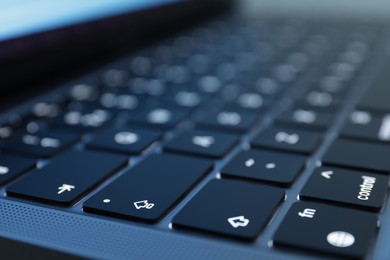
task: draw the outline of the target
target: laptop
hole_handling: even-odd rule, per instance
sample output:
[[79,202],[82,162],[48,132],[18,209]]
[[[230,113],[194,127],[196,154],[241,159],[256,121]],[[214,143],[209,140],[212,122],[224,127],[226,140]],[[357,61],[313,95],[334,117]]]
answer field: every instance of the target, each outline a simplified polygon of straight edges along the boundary
[[[0,5],[0,54],[2,110],[0,117],[0,239],[1,259],[264,259],[390,259],[390,210],[388,199],[390,139],[389,70],[389,23],[386,19],[388,4],[383,1],[369,7],[360,2],[343,15],[335,15],[345,2],[323,4],[315,11],[309,8],[313,3],[297,2],[298,6],[287,2],[198,0],[90,1],[3,1]],[[281,10],[278,15],[271,10]]]

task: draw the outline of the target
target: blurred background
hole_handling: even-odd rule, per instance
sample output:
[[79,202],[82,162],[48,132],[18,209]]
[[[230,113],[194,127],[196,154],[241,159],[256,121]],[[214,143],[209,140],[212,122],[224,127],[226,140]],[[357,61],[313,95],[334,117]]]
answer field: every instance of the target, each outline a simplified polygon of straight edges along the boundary
[[310,16],[322,16],[349,17],[353,18],[360,17],[370,17],[373,19],[390,19],[390,0],[328,0],[324,1],[316,0],[242,0],[238,1],[241,6],[241,10],[251,13],[258,12],[265,14],[273,14],[290,15],[293,13],[297,15]]

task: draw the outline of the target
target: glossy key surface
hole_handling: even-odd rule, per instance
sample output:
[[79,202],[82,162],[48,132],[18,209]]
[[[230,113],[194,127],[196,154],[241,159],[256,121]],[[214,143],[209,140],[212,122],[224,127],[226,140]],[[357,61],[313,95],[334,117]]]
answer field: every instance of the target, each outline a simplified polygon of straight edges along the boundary
[[127,154],[139,154],[143,151],[155,141],[161,137],[161,132],[148,129],[125,127],[118,129],[114,127],[110,127],[93,135],[92,139],[88,142],[87,146],[93,149],[98,149]]
[[321,135],[317,133],[308,131],[294,129],[290,128],[278,127],[271,127],[260,132],[254,139],[251,144],[255,147],[266,148],[307,154],[313,152],[318,145],[321,139]]
[[49,130],[51,131],[44,131],[33,134],[26,134],[16,137],[5,144],[3,148],[6,151],[11,151],[17,153],[38,157],[49,157],[57,153],[61,150],[73,143],[78,139],[78,135],[61,131]]
[[286,111],[280,115],[277,119],[277,124],[294,126],[298,128],[302,128],[318,130],[322,130],[328,128],[332,122],[332,116],[329,114],[318,112],[314,110],[298,108],[296,108],[290,111]]
[[387,194],[389,177],[384,175],[377,174],[370,172],[355,171],[331,167],[322,167],[315,170],[301,191],[300,196],[303,199],[319,200],[342,204],[346,206],[350,206],[368,210],[379,211],[383,205]]
[[29,170],[34,168],[36,164],[36,161],[34,160],[21,157],[2,154],[0,157],[0,185],[2,185],[7,182],[19,176]]
[[371,245],[376,235],[378,220],[375,214],[366,212],[321,204],[299,202],[294,204],[289,211],[275,234],[273,242],[277,246],[286,246],[299,249],[316,251],[343,258],[363,259],[368,252]]
[[213,180],[206,186],[174,217],[173,222],[174,227],[195,229],[207,232],[230,236],[238,239],[251,240],[255,239],[262,229],[267,223],[279,204],[284,199],[284,190],[262,185],[238,181],[226,180]]
[[352,112],[347,120],[344,124],[342,129],[340,135],[347,139],[355,139],[372,142],[380,142],[385,143],[390,141],[390,118],[389,114],[381,115],[383,116],[375,115],[368,111],[363,111],[357,110]]
[[222,110],[218,112],[208,115],[198,123],[201,127],[215,129],[224,132],[244,132],[250,129],[251,126],[256,122],[257,116],[255,115],[236,110]]
[[198,181],[212,168],[212,162],[208,160],[169,154],[162,154],[160,155],[153,155],[125,173],[117,179],[84,203],[84,210],[90,212],[122,218],[128,218],[151,222],[154,222],[161,218],[173,204],[177,201]]
[[253,149],[241,152],[236,156],[221,170],[221,174],[228,177],[245,178],[245,179],[261,181],[267,181],[285,185],[291,184],[303,168],[306,158],[302,156],[270,151]]
[[222,133],[218,133],[204,130],[189,130],[178,135],[173,139],[166,144],[164,148],[166,150],[180,153],[184,153],[208,157],[217,158],[224,156],[238,141],[238,137],[235,135]]
[[390,162],[389,158],[390,150],[390,146],[382,144],[369,143],[367,142],[342,139],[336,139],[330,147],[326,153],[322,161],[328,165],[340,166],[352,168],[356,169],[369,170],[377,171],[385,173],[390,173]]
[[86,151],[81,151],[71,150],[55,158],[46,166],[40,169],[35,170],[6,188],[7,195],[17,197],[30,199],[67,206],[75,202],[78,198],[97,184],[115,172],[127,163],[128,159],[123,156]]

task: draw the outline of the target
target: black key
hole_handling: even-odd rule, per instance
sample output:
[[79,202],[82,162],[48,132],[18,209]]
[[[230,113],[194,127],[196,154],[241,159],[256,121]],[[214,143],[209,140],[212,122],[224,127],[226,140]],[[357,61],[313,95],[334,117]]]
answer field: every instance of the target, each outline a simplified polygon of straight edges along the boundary
[[154,142],[161,137],[161,133],[157,131],[148,130],[139,128],[130,128],[126,127],[119,130],[115,128],[109,128],[99,132],[93,135],[92,139],[88,142],[87,146],[93,148],[108,150],[122,153],[139,154],[152,144]]
[[375,211],[379,211],[384,203],[387,192],[387,186],[390,177],[366,172],[362,172],[326,167],[323,167],[316,169],[301,191],[300,196],[302,198],[322,200],[360,207],[361,208]]
[[313,110],[308,110],[297,108],[296,109],[282,113],[276,120],[277,124],[291,125],[294,126],[315,129],[323,129],[328,128],[332,121],[332,116],[328,114],[317,112]]
[[150,222],[154,222],[161,218],[172,206],[176,202],[198,181],[212,168],[212,162],[207,160],[188,157],[166,154],[152,156],[143,161],[132,169],[124,174],[84,203],[84,210],[96,213],[110,215],[123,218],[133,218]]
[[12,196],[37,200],[39,201],[60,204],[65,206],[73,203],[83,194],[95,186],[104,179],[126,164],[128,160],[126,157],[116,155],[86,151],[78,151],[72,150],[55,158],[45,167],[36,170],[25,176],[7,188],[7,195]]
[[191,154],[199,155],[209,157],[222,157],[237,143],[238,139],[235,135],[225,134],[199,130],[190,130],[178,135],[172,140],[165,145],[164,149],[168,151],[181,152]]
[[143,110],[138,112],[130,117],[129,121],[129,125],[134,126],[134,124],[141,124],[160,128],[165,129],[173,128],[175,126],[181,121],[188,115],[188,110],[181,108],[176,107],[176,109],[171,107],[165,106],[152,106],[154,107],[147,108]]
[[366,255],[375,236],[377,229],[378,220],[375,214],[361,211],[330,206],[312,203],[295,203],[289,211],[274,237],[274,244],[278,246],[285,246],[307,250],[311,250],[334,255],[338,257],[349,257],[361,259]]
[[355,139],[364,139],[368,141],[385,142],[390,141],[390,116],[386,115],[382,117],[377,116],[373,116],[371,112],[365,111],[354,111],[349,118],[345,123],[341,131],[341,134],[343,137]]
[[255,138],[251,144],[255,147],[264,147],[278,150],[282,150],[295,152],[307,154],[313,152],[319,143],[321,138],[321,134],[300,130],[294,130],[286,128],[274,128],[269,128],[259,133]]
[[43,157],[47,157],[51,156],[78,140],[78,136],[70,133],[59,132],[54,130],[48,131],[43,131],[33,134],[25,134],[19,137],[15,138],[4,144],[3,149],[7,151],[11,151],[34,156]]
[[364,142],[360,142],[348,140],[340,139],[336,139],[326,153],[322,161],[326,164],[331,165],[348,167],[357,169],[370,170],[388,173],[390,173],[390,160],[389,162],[390,147],[386,145],[380,144],[375,144]]
[[188,228],[225,235],[246,240],[252,240],[256,238],[267,223],[278,206],[284,198],[284,191],[280,189],[261,185],[237,181],[225,180],[214,180],[209,183],[174,217],[173,222],[174,227],[181,227]]
[[221,170],[221,174],[224,176],[248,178],[254,180],[269,181],[284,185],[291,184],[303,168],[305,163],[305,157],[297,155],[278,153],[280,152],[273,152],[257,150],[251,150],[247,151],[244,151],[240,153],[234,158]]
[[199,121],[199,125],[204,127],[213,128],[225,131],[239,132],[243,132],[249,130],[254,123],[256,122],[257,116],[251,114],[234,111],[223,110],[216,113],[214,113]]
[[1,156],[0,154],[0,185],[2,185],[6,183],[26,172],[34,168],[36,164],[35,160],[28,159],[19,157],[2,154]]
[[369,89],[368,93],[366,93],[359,103],[358,108],[365,110],[375,111],[382,112],[386,112],[390,111],[390,103],[388,98],[390,95],[390,89],[388,85],[390,81],[390,74],[388,73],[390,69],[390,62],[388,62],[374,83]]

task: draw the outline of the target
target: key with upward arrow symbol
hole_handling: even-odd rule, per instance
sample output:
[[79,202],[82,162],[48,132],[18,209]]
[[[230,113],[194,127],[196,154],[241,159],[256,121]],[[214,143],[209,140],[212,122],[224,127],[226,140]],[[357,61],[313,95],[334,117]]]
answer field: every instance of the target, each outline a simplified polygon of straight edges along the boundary
[[196,229],[201,231],[225,235],[241,239],[250,240],[254,240],[263,228],[267,224],[278,205],[284,199],[284,191],[278,188],[246,182],[229,180],[213,180],[206,185],[174,218],[172,222],[174,228]]
[[236,228],[241,227],[246,227],[249,223],[249,219],[247,219],[243,216],[236,216],[238,217],[234,217],[228,218],[228,222],[232,225],[232,227]]

